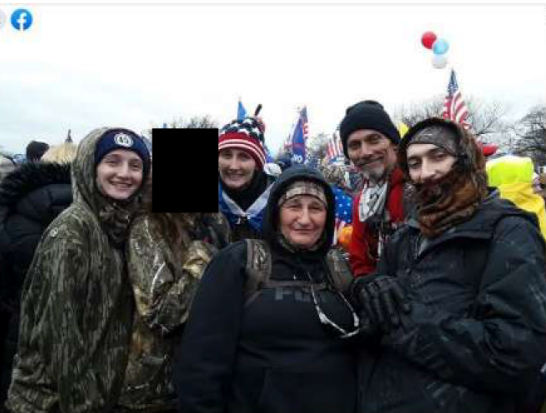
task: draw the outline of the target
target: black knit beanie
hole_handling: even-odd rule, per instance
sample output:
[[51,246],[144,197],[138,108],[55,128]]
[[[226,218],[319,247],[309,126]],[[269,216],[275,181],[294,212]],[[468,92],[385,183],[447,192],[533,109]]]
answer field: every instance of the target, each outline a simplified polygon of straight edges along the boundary
[[350,135],[355,131],[363,129],[369,129],[377,131],[384,135],[396,145],[400,143],[400,135],[398,130],[381,104],[372,100],[365,100],[357,103],[347,108],[345,116],[340,125],[340,135],[343,147],[344,154],[348,158],[347,142]]

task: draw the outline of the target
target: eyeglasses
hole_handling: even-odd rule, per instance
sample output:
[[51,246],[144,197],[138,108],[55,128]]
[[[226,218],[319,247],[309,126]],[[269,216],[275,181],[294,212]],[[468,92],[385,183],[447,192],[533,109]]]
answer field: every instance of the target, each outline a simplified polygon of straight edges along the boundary
[[318,316],[321,323],[322,324],[331,328],[337,332],[335,333],[340,333],[340,339],[349,338],[354,336],[360,332],[359,323],[359,318],[353,308],[349,301],[345,298],[343,294],[338,291],[334,289],[335,293],[340,296],[343,302],[344,302],[351,312],[353,317],[353,324],[354,330],[348,331],[341,327],[329,318],[326,315],[322,310],[318,304],[315,289],[313,285],[313,281],[309,273],[306,273],[311,283],[310,287],[312,299]]

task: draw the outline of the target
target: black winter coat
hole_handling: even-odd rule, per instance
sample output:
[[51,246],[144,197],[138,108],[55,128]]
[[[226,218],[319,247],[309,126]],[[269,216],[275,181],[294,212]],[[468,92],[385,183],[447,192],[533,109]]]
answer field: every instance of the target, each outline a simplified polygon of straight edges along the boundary
[[418,413],[440,411],[444,413],[510,413],[515,411],[515,402],[531,384],[546,361],[546,293],[544,244],[535,216],[518,209],[510,202],[490,196],[471,219],[424,243],[419,243],[420,232],[414,221],[402,228],[387,247],[377,272],[397,277],[409,296],[412,306],[412,312],[402,318],[403,325],[382,338],[377,349],[367,348],[361,364],[360,397],[359,412]]
[[[277,181],[270,197],[264,221],[264,235],[270,247],[272,260],[271,280],[286,281],[287,285],[261,289],[258,297],[251,302],[245,302],[246,260],[246,242],[239,242],[224,249],[215,257],[205,272],[193,304],[181,344],[178,348],[174,376],[179,402],[179,411],[186,413],[206,412],[237,413],[353,413],[356,406],[356,348],[350,339],[343,339],[327,330],[320,322],[308,288],[300,285],[308,280],[306,272],[312,274],[313,282],[325,281],[327,276],[324,258],[330,246],[334,225],[334,199],[332,191],[321,177],[305,168],[286,171]],[[324,243],[318,251],[296,254],[285,249],[279,244],[274,225],[278,200],[288,184],[303,174],[320,183],[325,189],[329,205]],[[316,295],[321,307],[328,317],[347,330],[351,330],[353,319],[351,310],[333,290],[317,290]],[[289,285],[295,278],[301,282],[299,287]]]
[[51,163],[28,163],[22,165],[6,177],[0,184],[0,343],[0,401],[4,400],[11,376],[11,364],[16,351],[19,322],[20,295],[25,276],[43,232],[56,216],[72,202],[70,166]]

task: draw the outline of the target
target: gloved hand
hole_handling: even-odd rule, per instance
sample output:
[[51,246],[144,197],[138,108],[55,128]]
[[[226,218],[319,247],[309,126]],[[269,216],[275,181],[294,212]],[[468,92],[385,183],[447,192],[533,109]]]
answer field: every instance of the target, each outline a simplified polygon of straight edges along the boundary
[[386,333],[396,328],[400,325],[400,311],[408,314],[411,310],[411,305],[407,298],[404,290],[400,284],[397,278],[385,275],[374,275],[365,277],[372,277],[368,280],[364,278],[357,286],[356,297],[361,307],[371,321],[376,324]]

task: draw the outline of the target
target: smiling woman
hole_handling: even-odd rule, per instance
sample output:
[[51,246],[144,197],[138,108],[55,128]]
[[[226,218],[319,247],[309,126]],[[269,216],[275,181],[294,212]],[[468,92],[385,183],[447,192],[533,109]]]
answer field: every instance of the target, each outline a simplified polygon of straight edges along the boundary
[[131,151],[117,149],[111,152],[103,158],[97,167],[97,185],[103,194],[117,200],[125,200],[135,193],[142,183],[143,173],[143,161],[137,154]]
[[218,183],[219,211],[228,219],[232,231],[233,241],[249,238],[260,238],[261,234],[263,213],[274,178],[264,171],[265,160],[264,135],[265,126],[261,120],[257,118],[248,117],[242,120],[236,120],[225,126],[220,132],[218,149],[219,153],[219,178]]
[[32,411],[50,412],[57,411],[80,411],[85,408],[95,411],[107,411],[116,401],[122,386],[129,350],[134,312],[131,287],[127,281],[127,266],[125,262],[125,247],[130,223],[138,208],[142,182],[146,181],[150,168],[150,155],[142,139],[131,130],[102,128],[92,131],[80,144],[72,168],[73,203],[58,216],[44,232],[25,280],[28,289],[23,296],[21,308],[21,327],[10,389],[6,406],[10,412],[17,413]]
[[262,240],[245,240],[230,245],[219,252],[207,267],[192,305],[181,343],[177,347],[177,358],[173,371],[180,412],[259,412],[354,413],[357,399],[356,336],[359,319],[345,295],[353,278],[342,258],[331,249],[335,220],[335,197],[331,188],[318,171],[299,165],[287,169],[275,182],[266,206]]
[[233,148],[227,148],[219,152],[219,172],[222,180],[229,189],[242,190],[249,185],[254,175],[257,163],[247,151]]
[[288,242],[300,248],[313,248],[320,239],[324,231],[327,214],[327,204],[325,195],[319,186],[311,182],[301,181],[295,183],[287,191],[279,202],[280,208],[280,232]]
[[142,139],[141,139],[131,132],[115,130],[106,134],[98,141],[95,153],[96,177],[97,186],[101,193],[106,196],[118,201],[122,201],[131,197],[142,186],[143,176],[147,173],[150,168],[150,162],[148,150]]

